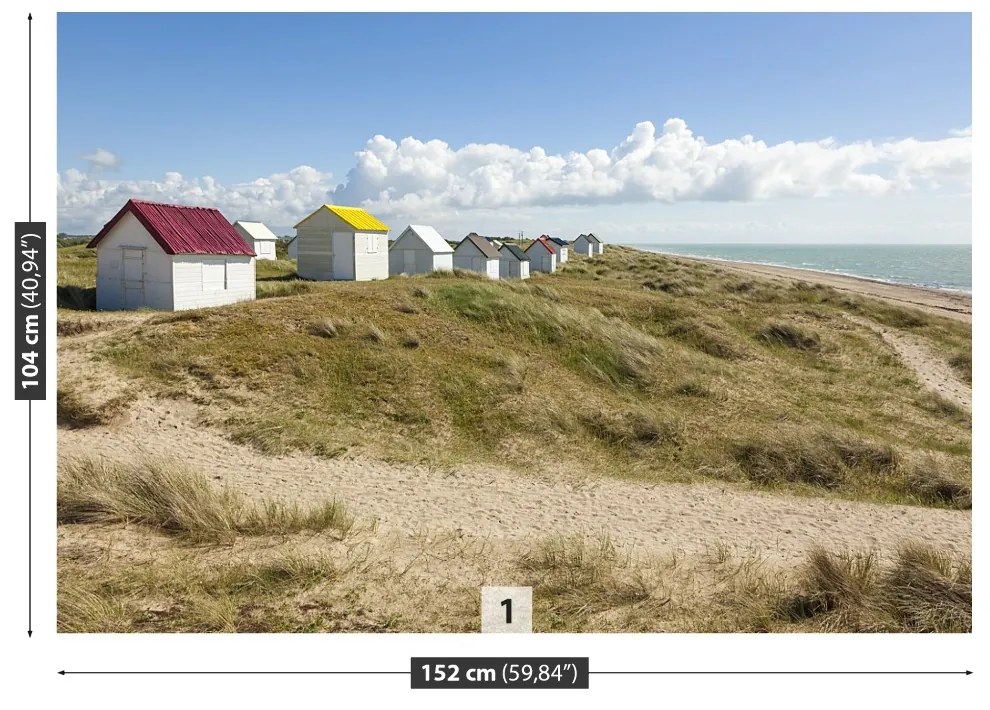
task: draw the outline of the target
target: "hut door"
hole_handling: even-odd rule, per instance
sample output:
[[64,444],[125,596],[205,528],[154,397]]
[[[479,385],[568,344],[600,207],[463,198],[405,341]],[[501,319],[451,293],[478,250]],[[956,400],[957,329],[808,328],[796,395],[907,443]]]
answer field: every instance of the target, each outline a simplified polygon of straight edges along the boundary
[[136,309],[144,306],[144,249],[123,247],[123,281],[124,309]]
[[404,273],[412,274],[415,273],[416,259],[416,252],[410,249],[403,252],[404,268]]

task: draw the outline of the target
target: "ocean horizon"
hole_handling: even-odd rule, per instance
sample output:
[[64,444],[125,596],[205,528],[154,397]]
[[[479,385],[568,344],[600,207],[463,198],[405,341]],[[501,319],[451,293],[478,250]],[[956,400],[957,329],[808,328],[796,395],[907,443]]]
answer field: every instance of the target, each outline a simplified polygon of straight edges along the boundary
[[866,244],[843,245],[781,244],[684,244],[642,243],[625,245],[643,250],[692,257],[776,266],[844,275],[892,283],[917,286],[941,290],[972,292],[972,244],[932,245],[888,245]]

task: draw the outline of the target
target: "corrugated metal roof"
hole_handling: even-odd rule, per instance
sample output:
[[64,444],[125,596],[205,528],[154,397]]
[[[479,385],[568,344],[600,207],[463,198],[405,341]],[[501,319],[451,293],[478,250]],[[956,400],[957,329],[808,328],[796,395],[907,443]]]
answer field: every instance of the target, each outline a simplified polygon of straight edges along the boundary
[[539,244],[549,252],[555,254],[557,252],[549,245],[548,240],[545,236],[541,236],[532,242],[526,249],[527,252],[536,245]]
[[131,199],[121,209],[88,244],[88,248],[95,248],[125,214],[132,213],[141,223],[167,254],[211,254],[256,256],[254,250],[217,209],[167,204]]
[[452,253],[453,249],[448,243],[433,227],[424,225],[410,225],[400,234],[399,239],[403,237],[405,233],[410,231],[417,235],[434,253]]
[[531,261],[530,257],[520,248],[516,244],[504,243],[499,252],[504,252],[506,251],[512,254],[518,261]]
[[267,241],[274,241],[279,238],[262,222],[244,221],[239,220],[232,225],[242,236],[248,239]]
[[484,238],[472,232],[465,237],[458,246],[458,247],[465,242],[471,242],[485,257],[492,259],[499,259],[499,252]]
[[569,242],[561,238],[557,237],[550,237],[550,241],[554,242],[560,246],[565,246],[563,247],[569,246]]
[[389,231],[390,227],[382,222],[362,208],[336,205],[324,204],[312,213],[295,225],[297,227],[324,209],[328,210],[349,225],[359,231]]

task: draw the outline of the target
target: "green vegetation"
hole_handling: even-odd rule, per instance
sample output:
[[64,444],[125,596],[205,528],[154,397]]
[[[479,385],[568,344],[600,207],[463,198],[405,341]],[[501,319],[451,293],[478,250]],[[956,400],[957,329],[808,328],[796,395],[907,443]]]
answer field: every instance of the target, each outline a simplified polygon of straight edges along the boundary
[[58,248],[57,299],[57,307],[75,310],[93,310],[96,306],[95,286],[96,282],[96,250],[86,248],[84,243]]
[[[527,282],[490,282],[471,274],[435,275],[366,283],[301,282],[291,261],[258,262],[259,294],[274,297],[227,307],[144,317],[103,336],[98,353],[127,379],[152,385],[159,395],[196,400],[209,423],[224,429],[232,438],[271,453],[303,451],[320,455],[365,454],[390,460],[445,465],[489,463],[537,472],[545,461],[573,470],[646,480],[717,480],[802,493],[941,506],[965,506],[970,485],[971,439],[969,414],[930,395],[891,350],[877,347],[875,334],[844,317],[849,313],[913,333],[948,362],[970,357],[970,325],[807,284],[747,279],[714,266],[611,246],[602,257],[573,259],[553,276],[536,275]],[[60,249],[59,285],[82,290],[93,283],[93,259]],[[62,310],[59,321],[78,321],[82,315]],[[864,458],[849,455],[850,450],[872,452]]]

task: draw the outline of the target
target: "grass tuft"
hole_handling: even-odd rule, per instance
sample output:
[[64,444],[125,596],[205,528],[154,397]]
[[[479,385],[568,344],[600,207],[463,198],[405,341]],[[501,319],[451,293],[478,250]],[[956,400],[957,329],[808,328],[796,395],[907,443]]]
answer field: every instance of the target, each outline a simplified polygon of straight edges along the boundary
[[785,323],[769,323],[758,332],[758,338],[763,342],[769,345],[786,347],[802,351],[818,351],[821,347],[820,337],[815,333],[809,333],[791,324]]
[[343,534],[349,531],[353,521],[342,506],[335,501],[320,503],[304,510],[295,504],[273,501],[258,505],[249,504],[241,494],[214,485],[202,475],[165,460],[149,459],[137,464],[121,465],[104,459],[68,459],[60,462],[57,499],[57,515],[60,523],[129,522],[150,526],[192,542],[231,543],[240,535],[286,534],[305,530],[322,531],[331,529]]
[[131,398],[130,394],[124,394],[111,398],[99,403],[95,403],[87,399],[74,389],[64,386],[57,389],[57,422],[59,426],[78,429],[110,424],[118,419],[128,408]]

